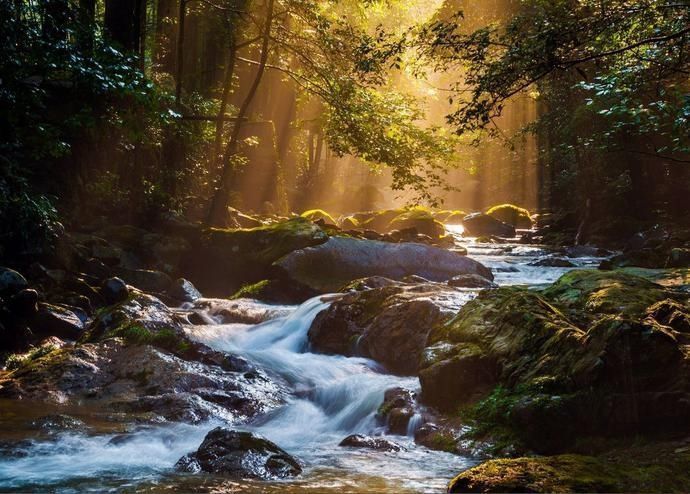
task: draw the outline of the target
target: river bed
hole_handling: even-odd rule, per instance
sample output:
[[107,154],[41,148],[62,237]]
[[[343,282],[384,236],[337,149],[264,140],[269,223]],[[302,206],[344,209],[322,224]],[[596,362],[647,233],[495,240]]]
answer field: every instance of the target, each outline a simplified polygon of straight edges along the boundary
[[[339,442],[351,433],[382,434],[374,417],[387,389],[398,386],[418,391],[419,379],[387,374],[381,366],[367,359],[317,354],[308,351],[307,333],[313,318],[330,303],[318,296],[300,305],[277,311],[275,318],[258,325],[236,324],[216,324],[187,327],[189,336],[217,350],[239,354],[288,384],[293,393],[285,405],[252,424],[233,427],[258,433],[276,443],[304,463],[304,474],[294,480],[275,482],[230,481],[226,479],[173,473],[173,466],[181,456],[196,449],[208,431],[222,422],[217,420],[196,425],[170,424],[136,427],[118,420],[117,414],[102,416],[81,408],[48,408],[43,404],[1,402],[0,420],[0,490],[67,492],[100,491],[211,492],[348,492],[367,493],[390,492],[443,492],[448,479],[475,464],[477,460],[430,450],[413,443],[414,426],[410,427],[407,436],[393,436],[389,438],[405,448],[399,452],[384,452],[338,447]],[[552,254],[543,247],[515,243],[487,244],[464,238],[456,231],[458,243],[466,247],[470,256],[492,268],[498,284],[540,286],[553,282],[570,268],[536,267],[529,264]],[[63,414],[79,419],[83,423],[52,428],[41,416]],[[595,267],[602,259],[586,257],[569,260],[579,268]],[[458,292],[458,307],[474,296],[473,292]],[[120,441],[123,432],[127,432],[127,441]]]

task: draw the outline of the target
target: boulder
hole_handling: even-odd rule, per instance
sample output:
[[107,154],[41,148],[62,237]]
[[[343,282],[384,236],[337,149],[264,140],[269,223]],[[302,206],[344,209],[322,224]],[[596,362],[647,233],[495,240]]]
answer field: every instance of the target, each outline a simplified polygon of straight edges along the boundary
[[666,442],[653,444],[645,443],[617,449],[599,456],[590,456],[571,454],[546,457],[531,457],[491,460],[466,470],[449,482],[448,493],[490,493],[513,492],[549,493],[558,492],[687,492],[690,488],[690,450],[685,442]]
[[0,296],[10,296],[18,292],[23,289],[28,287],[28,283],[24,276],[18,272],[9,268],[4,267],[0,267]]
[[483,433],[512,431],[512,440],[538,453],[561,452],[572,446],[578,438],[593,436],[622,436],[640,434],[686,434],[690,429],[690,368],[684,345],[687,309],[684,295],[624,272],[571,271],[546,290],[538,292],[512,286],[482,292],[447,323],[435,326],[429,334],[422,356],[419,373],[423,401],[445,410],[454,410],[463,405]]
[[466,235],[479,237],[482,236],[515,237],[516,233],[514,227],[486,214],[480,213],[475,213],[467,216],[463,219],[463,224]]
[[101,295],[108,304],[118,303],[126,300],[129,295],[129,289],[126,283],[121,278],[114,277],[104,281],[101,287]]
[[400,280],[409,275],[418,275],[432,281],[445,281],[459,274],[476,274],[493,281],[493,276],[490,270],[478,262],[467,257],[442,249],[426,245],[411,243],[398,244],[341,237],[333,237],[323,244],[292,252],[276,262],[275,266],[282,270],[288,278],[321,293],[336,291],[353,280],[373,276],[380,276],[396,280]]
[[173,299],[182,302],[193,302],[201,298],[203,296],[190,281],[183,278],[177,278],[167,290],[166,294]]
[[215,351],[189,339],[173,312],[152,296],[133,291],[131,297],[125,301],[101,311],[76,346],[51,346],[43,350],[30,353],[12,372],[0,378],[0,396],[30,400],[86,405],[99,409],[139,414],[141,418],[155,421],[163,419],[195,423],[217,417],[241,421],[253,418],[283,403],[286,393],[283,387],[239,357]]
[[517,228],[527,229],[533,227],[533,221],[528,210],[511,204],[502,204],[490,208],[486,214],[502,222]]
[[422,208],[412,208],[397,216],[390,222],[389,227],[391,229],[404,230],[402,229],[413,228],[420,234],[426,235],[432,238],[438,238],[445,235],[445,226],[434,218],[430,211]]
[[177,470],[195,473],[202,472],[225,476],[238,479],[248,479],[269,480],[282,479],[296,476],[300,474],[302,470],[297,460],[273,443],[263,438],[248,432],[243,432],[217,427],[208,433],[197,451],[189,454],[179,460],[176,465]]
[[483,289],[488,289],[497,288],[498,285],[484,277],[474,274],[465,274],[461,275],[455,276],[447,281],[447,285],[458,288]]
[[47,336],[55,336],[68,339],[75,340],[79,338],[84,330],[84,322],[72,311],[62,307],[54,305],[41,303],[38,307],[38,311],[34,314],[29,323],[33,333],[38,335]]
[[406,435],[410,421],[415,414],[415,400],[412,392],[403,388],[391,388],[384,393],[384,400],[377,412],[377,418],[386,423],[388,434]]
[[385,365],[392,371],[399,374],[412,375],[416,373],[420,356],[426,344],[428,333],[435,327],[448,320],[452,315],[470,296],[445,285],[429,283],[425,284],[409,284],[398,283],[368,290],[348,293],[317,315],[313,322],[308,334],[310,344],[316,351],[346,355],[359,355],[374,359]]
[[339,446],[344,447],[358,448],[389,452],[397,452],[403,450],[403,447],[389,440],[383,438],[367,436],[359,434],[353,434],[343,439],[339,444]]
[[548,267],[571,268],[576,265],[566,259],[550,257],[547,258],[541,259],[536,261],[529,264],[529,266],[540,267]]
[[323,243],[328,240],[328,236],[323,230],[307,219],[299,217],[277,223],[250,229],[211,229],[206,231],[198,243],[194,245],[185,261],[181,270],[205,293],[227,296],[246,284],[274,278],[274,270],[273,263],[290,252]]

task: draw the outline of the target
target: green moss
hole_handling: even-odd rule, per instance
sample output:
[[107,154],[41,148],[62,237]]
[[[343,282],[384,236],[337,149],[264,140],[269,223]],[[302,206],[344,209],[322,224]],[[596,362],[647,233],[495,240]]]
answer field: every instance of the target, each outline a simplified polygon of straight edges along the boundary
[[463,472],[449,483],[449,492],[687,492],[690,488],[690,455],[687,448],[679,448],[677,442],[624,449],[599,457],[575,455],[566,455],[498,460],[492,460]]
[[5,364],[7,370],[14,370],[30,362],[38,359],[53,352],[57,347],[51,344],[46,344],[30,350],[29,352],[21,354],[12,354],[7,357]]
[[245,284],[234,294],[229,299],[252,298],[256,299],[260,298],[261,294],[270,286],[271,282],[270,280],[264,280],[251,284]]
[[668,294],[661,286],[642,278],[623,271],[617,271],[575,270],[565,274],[555,283],[543,292],[544,296],[571,309],[585,311],[590,314],[608,314],[632,317],[641,316],[649,306],[666,298]]
[[486,213],[494,218],[518,228],[531,228],[533,224],[529,211],[525,209],[512,204],[501,204],[490,208]]
[[327,223],[333,225],[337,224],[336,220],[328,213],[321,209],[314,209],[303,212],[300,216],[309,220],[310,221],[323,220]]
[[414,228],[420,233],[436,238],[445,234],[445,228],[442,223],[436,220],[429,209],[419,206],[415,206],[404,211],[390,221],[389,230],[397,229]]
[[439,451],[443,451],[451,453],[455,453],[457,449],[457,439],[451,433],[442,431],[438,431],[433,434],[428,440],[428,448]]
[[241,268],[247,268],[246,263],[255,263],[261,266],[268,266],[283,256],[295,250],[323,243],[328,240],[328,235],[310,221],[304,218],[299,217],[277,223],[249,229],[211,229],[207,231],[206,244],[213,248],[214,252],[230,261],[235,260],[234,264]]
[[183,353],[190,349],[190,343],[186,341],[171,329],[164,329],[153,332],[138,324],[127,324],[117,327],[109,333],[110,336],[123,338],[128,344],[143,345],[150,345],[177,353]]

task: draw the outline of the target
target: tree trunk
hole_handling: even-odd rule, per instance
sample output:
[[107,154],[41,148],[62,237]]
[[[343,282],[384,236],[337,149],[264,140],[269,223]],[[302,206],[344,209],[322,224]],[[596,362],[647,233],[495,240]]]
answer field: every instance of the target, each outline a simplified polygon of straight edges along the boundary
[[125,51],[138,53],[140,46],[141,24],[141,2],[144,0],[106,0],[105,5],[104,27],[106,32],[110,38],[121,46]]
[[243,121],[248,113],[250,106],[259,86],[264,73],[268,59],[271,26],[273,20],[274,0],[268,0],[267,10],[262,37],[262,41],[259,64],[255,78],[239,110],[236,122],[230,139],[226,147],[224,158],[224,166],[219,187],[213,198],[207,219],[207,225],[221,224],[226,213],[229,196],[234,176],[234,165],[232,161],[233,156],[237,154],[241,130]]
[[227,108],[232,87],[236,57],[236,44],[234,39],[231,41],[223,88],[218,115],[218,119],[216,124],[214,144],[212,154],[212,164],[211,169],[214,174],[218,167],[218,161],[221,156],[222,148],[222,139],[224,132],[225,119],[224,118]]
[[176,105],[179,106],[181,97],[182,87],[182,81],[184,66],[184,40],[185,28],[186,6],[186,0],[180,0],[178,16],[178,31],[176,47],[176,77],[175,75],[176,82],[175,97]]

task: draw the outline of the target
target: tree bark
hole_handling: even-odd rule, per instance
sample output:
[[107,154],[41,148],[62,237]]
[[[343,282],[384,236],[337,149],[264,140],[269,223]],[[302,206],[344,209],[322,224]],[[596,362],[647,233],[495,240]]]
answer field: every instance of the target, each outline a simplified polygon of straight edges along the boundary
[[221,157],[222,147],[222,139],[224,132],[224,125],[226,121],[224,118],[227,108],[232,87],[232,82],[234,75],[234,70],[236,58],[236,44],[234,38],[231,41],[223,88],[218,115],[218,119],[216,123],[214,144],[212,154],[212,165],[211,169],[214,173],[218,167],[218,161]]
[[184,66],[184,43],[186,8],[186,0],[180,0],[178,16],[178,31],[176,47],[176,73],[175,80],[176,78],[175,100],[177,107],[180,104],[182,88],[182,81]]

